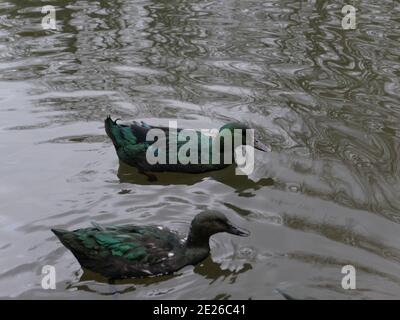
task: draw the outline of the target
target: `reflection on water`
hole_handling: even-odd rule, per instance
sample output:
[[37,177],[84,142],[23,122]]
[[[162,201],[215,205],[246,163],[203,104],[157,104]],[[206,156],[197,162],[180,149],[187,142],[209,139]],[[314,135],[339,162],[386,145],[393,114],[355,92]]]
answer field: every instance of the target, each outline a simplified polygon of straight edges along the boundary
[[[367,0],[357,3],[357,30],[344,31],[341,27],[343,1],[186,1],[113,1],[55,0],[59,31],[46,31],[41,28],[41,1],[9,0],[0,3],[0,177],[0,296],[30,298],[149,298],[282,299],[273,289],[278,287],[298,298],[395,298],[400,296],[400,204],[399,129],[400,107],[400,5],[394,1]],[[207,208],[218,210],[253,233],[249,238],[231,239],[223,234],[212,238],[212,256],[201,265],[187,268],[173,276],[111,284],[81,270],[74,258],[48,230],[54,226],[71,229],[87,226],[88,222],[162,224],[185,234],[194,215]],[[149,119],[156,122],[174,119],[188,127],[199,128],[217,127],[231,120],[248,122],[273,149],[269,154],[257,154],[256,170],[250,177],[235,176],[233,167],[205,175],[159,174],[157,182],[151,183],[134,169],[118,162],[113,146],[104,133],[103,120],[109,114],[126,120]],[[341,266],[352,263],[357,269],[357,291],[346,291],[341,288]],[[41,289],[41,267],[46,264],[55,265],[57,272],[57,290],[50,292]]]
[[193,174],[169,172],[163,172],[155,174],[156,180],[152,181],[149,181],[148,177],[139,172],[138,170],[120,161],[117,175],[121,183],[126,183],[146,185],[194,185],[204,180],[211,179],[218,181],[234,189],[237,193],[252,189],[256,190],[264,186],[274,185],[273,179],[269,178],[263,178],[256,182],[255,182],[245,175],[235,175],[235,166],[230,166],[224,169],[207,173]]

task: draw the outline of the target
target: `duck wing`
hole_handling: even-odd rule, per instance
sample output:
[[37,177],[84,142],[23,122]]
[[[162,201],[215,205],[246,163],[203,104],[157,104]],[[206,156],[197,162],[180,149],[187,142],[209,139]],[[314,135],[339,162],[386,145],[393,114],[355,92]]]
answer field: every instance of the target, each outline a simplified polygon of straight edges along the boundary
[[52,230],[60,240],[77,258],[81,263],[81,260],[96,260],[117,257],[133,262],[140,263],[146,265],[156,264],[172,254],[170,253],[183,248],[178,235],[167,229],[162,229],[152,226],[137,226],[130,225],[118,227],[103,227],[100,231],[97,227],[91,228],[79,229],[71,232],[69,231],[54,229]]
[[[143,143],[150,144],[155,143],[152,141],[147,141],[146,137],[149,131],[153,129],[158,129],[163,131],[166,137],[168,137],[170,128],[168,127],[156,126],[152,126],[147,124],[143,122],[139,123],[135,121],[131,125],[118,124],[116,120],[112,120],[110,116],[108,116],[105,121],[105,129],[107,134],[113,142],[116,148],[127,145],[134,145]],[[177,130],[178,134],[182,129],[178,128]]]
[[[170,150],[169,145],[169,128],[158,126],[151,126],[147,124],[134,122],[130,125],[118,124],[109,117],[105,121],[106,132],[113,142],[117,151],[118,157],[127,164],[138,167],[141,171],[167,171],[190,172],[203,172],[225,166],[223,165],[214,165],[210,156],[209,157],[208,163],[202,165],[192,164],[175,164],[169,162],[169,158],[178,159],[178,154],[182,147],[189,147],[186,141],[177,141],[177,150]],[[205,135],[198,131],[189,130],[197,136],[197,141],[192,141],[191,148],[196,148],[198,152],[198,163],[204,163],[200,156],[205,152],[211,155],[212,138]],[[149,151],[157,157],[161,153],[165,155],[166,163],[150,164],[147,159],[147,148],[154,148]],[[158,138],[156,145],[154,141],[146,141],[147,133],[152,129],[158,129],[163,131],[165,138]],[[204,139],[208,140],[208,147],[204,148]],[[178,134],[185,129],[177,129]]]

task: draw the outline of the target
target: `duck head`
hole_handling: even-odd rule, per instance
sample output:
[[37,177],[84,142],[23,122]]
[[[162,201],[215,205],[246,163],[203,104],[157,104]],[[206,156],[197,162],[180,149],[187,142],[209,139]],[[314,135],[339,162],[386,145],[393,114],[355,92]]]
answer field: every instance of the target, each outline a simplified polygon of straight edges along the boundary
[[240,236],[249,236],[249,231],[238,227],[231,223],[225,215],[219,212],[215,211],[204,211],[196,216],[192,221],[187,243],[188,243],[188,246],[201,247],[208,247],[209,243],[209,239],[213,234],[224,232]]
[[[246,145],[247,143],[246,134],[246,130],[251,129],[250,127],[245,124],[236,122],[237,123],[233,122],[234,123],[228,123],[221,127],[218,134],[223,135],[224,130],[229,130],[233,138],[236,133],[235,130],[241,130],[237,132],[242,135],[241,136],[242,145]],[[253,147],[258,150],[266,152],[270,151],[269,150],[269,148],[264,144],[254,137],[254,143]],[[221,146],[223,145],[222,143]]]

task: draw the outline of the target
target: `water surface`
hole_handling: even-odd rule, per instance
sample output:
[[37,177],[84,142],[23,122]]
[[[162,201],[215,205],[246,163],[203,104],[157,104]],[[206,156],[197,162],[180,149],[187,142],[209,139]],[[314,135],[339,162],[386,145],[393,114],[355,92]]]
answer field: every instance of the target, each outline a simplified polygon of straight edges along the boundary
[[[357,29],[345,31],[341,26],[341,9],[348,1],[254,1],[202,1],[54,0],[50,2],[18,0],[0,2],[0,294],[1,298],[124,299],[282,299],[273,288],[279,288],[297,298],[332,298],[371,299],[400,297],[400,143],[400,5],[397,1],[375,0],[353,1],[357,11]],[[123,281],[111,286],[99,276],[82,270],[70,252],[65,249],[50,231],[52,227],[73,229],[87,226],[92,219],[103,224],[162,224],[185,234],[192,218],[203,209],[220,210],[237,224],[252,231],[249,238],[240,238],[222,234],[211,239],[212,256],[198,266],[185,268],[172,276]],[[250,177],[236,176],[233,167],[208,175],[161,174],[157,183],[150,183],[134,169],[119,163],[110,140],[104,134],[103,120],[109,114],[126,120],[142,119],[156,125],[176,118],[179,125],[189,128],[217,128],[227,121],[244,121],[253,127],[272,150],[269,154],[257,154],[257,169]],[[42,30],[40,7],[50,3],[57,8],[58,31]],[[41,270],[44,265],[56,266],[57,289],[48,291],[41,289]],[[357,269],[357,290],[343,290],[341,268],[349,263]]]

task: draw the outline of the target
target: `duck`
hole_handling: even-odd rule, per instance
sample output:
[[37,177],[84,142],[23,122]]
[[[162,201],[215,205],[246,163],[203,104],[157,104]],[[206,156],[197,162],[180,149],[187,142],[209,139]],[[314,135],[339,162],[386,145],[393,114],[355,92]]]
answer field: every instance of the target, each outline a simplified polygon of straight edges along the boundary
[[146,225],[142,226],[138,225],[103,226],[93,222],[91,227],[69,231],[61,229],[51,229],[65,247],[70,250],[82,267],[99,274],[111,280],[134,278],[140,278],[152,276],[171,274],[188,265],[196,265],[208,257],[210,253],[209,241],[211,236],[224,232],[242,237],[249,236],[250,232],[231,223],[225,215],[217,211],[207,210],[196,215],[192,221],[188,235],[184,238],[177,233],[163,226]]
[[[197,138],[198,148],[198,163],[183,163],[178,160],[173,163],[169,161],[171,153],[175,152],[176,156],[187,142],[176,140],[177,145],[176,150],[171,150],[169,139],[170,127],[151,126],[143,122],[134,122],[128,125],[117,123],[117,120],[113,120],[109,115],[105,120],[105,130],[108,136],[112,141],[119,159],[126,164],[136,168],[150,179],[155,177],[148,172],[163,172],[167,171],[171,172],[202,173],[217,170],[225,168],[234,162],[233,156],[233,152],[226,157],[225,143],[220,143],[219,152],[219,161],[213,161],[213,152],[218,149],[213,148],[213,144],[219,139],[223,140],[224,135],[228,130],[231,134],[235,134],[236,130],[241,130],[241,144],[246,146],[246,130],[250,129],[246,124],[240,123],[228,123],[220,128],[218,134],[214,139],[210,136],[206,135],[200,131],[194,131]],[[156,147],[155,144],[159,140],[151,141],[146,140],[149,130],[156,129],[164,133],[165,137],[165,149]],[[152,152],[155,154],[165,152],[166,163],[152,163],[148,161],[147,154],[149,148],[153,148]],[[254,148],[266,152],[270,149],[258,140],[254,139]],[[202,162],[202,153],[208,152],[208,160]],[[178,136],[183,129],[178,128],[176,132]],[[208,140],[208,144],[204,147],[203,142]],[[232,148],[235,141],[232,138]],[[230,157],[228,161],[224,160]]]

